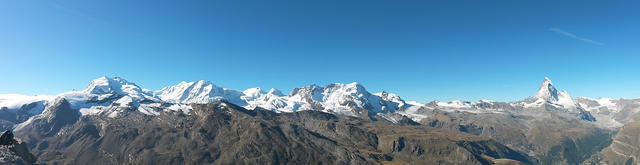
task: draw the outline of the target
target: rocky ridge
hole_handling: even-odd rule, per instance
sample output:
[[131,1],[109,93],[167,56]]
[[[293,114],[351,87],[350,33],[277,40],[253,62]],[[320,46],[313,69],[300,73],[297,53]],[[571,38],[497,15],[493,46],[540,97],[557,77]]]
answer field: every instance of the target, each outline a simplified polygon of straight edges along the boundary
[[[439,102],[435,101],[426,104],[403,100],[397,95],[385,92],[369,93],[360,83],[332,84],[325,86],[312,85],[292,90],[288,96],[273,88],[266,92],[258,87],[240,91],[217,87],[208,81],[186,82],[157,91],[146,90],[123,79],[103,77],[92,81],[86,90],[68,92],[43,100],[3,108],[0,112],[7,115],[0,118],[0,128],[15,128],[16,133],[26,141],[43,162],[72,163],[62,157],[86,157],[87,160],[102,157],[105,164],[122,162],[132,158],[108,159],[100,153],[82,152],[87,150],[86,146],[97,145],[91,140],[100,140],[115,132],[105,132],[105,127],[119,123],[134,123],[116,128],[125,133],[137,128],[137,133],[122,135],[138,137],[143,133],[181,127],[184,123],[168,122],[177,119],[191,119],[203,113],[202,105],[212,103],[216,105],[233,106],[234,111],[222,111],[230,113],[241,112],[246,113],[273,114],[259,120],[282,123],[284,116],[293,117],[289,114],[326,113],[336,116],[359,119],[349,125],[358,125],[379,137],[409,138],[419,138],[423,136],[409,136],[411,131],[400,137],[390,136],[402,130],[424,131],[426,127],[437,128],[431,132],[446,130],[466,134],[479,138],[485,138],[525,157],[516,161],[536,164],[548,164],[560,162],[564,164],[579,164],[613,143],[612,137],[621,126],[633,120],[627,117],[637,113],[640,101],[620,99],[597,100],[580,97],[574,100],[566,91],[558,91],[547,77],[535,95],[522,101],[510,102],[500,102],[488,100]],[[407,151],[400,149],[364,149],[355,147],[361,153],[354,153],[347,149],[354,156],[364,153],[370,153],[362,157],[376,157],[363,162],[385,162],[391,156],[397,161],[422,162],[429,160],[422,156],[407,156],[406,153],[393,156],[394,151]],[[472,158],[463,159],[484,164],[493,160],[501,160],[500,156],[476,155],[472,154]],[[58,145],[58,149],[50,147],[62,139],[67,139],[66,143],[74,146]],[[61,157],[54,151],[67,149],[69,154]],[[352,145],[349,138],[346,142],[336,144],[338,148]],[[419,140],[415,147],[424,149],[430,147],[420,145],[425,141]],[[220,150],[229,146],[217,146],[207,149]],[[107,155],[120,154],[121,151],[110,150]],[[157,138],[168,138],[162,134],[151,134]],[[303,123],[308,121],[288,121],[284,123]],[[247,145],[254,147],[260,144],[256,141]],[[158,145],[167,141],[151,140]],[[103,149],[110,145],[106,143],[96,149]],[[455,142],[458,147],[469,142]],[[145,120],[155,124],[136,123]],[[77,134],[85,131],[95,132],[90,134]],[[612,121],[620,123],[615,125],[607,125]],[[255,131],[253,127],[246,127],[248,131]],[[446,159],[459,156],[449,154]],[[148,154],[166,151],[155,150]],[[66,134],[81,138],[69,138]],[[441,139],[449,136],[433,136]],[[186,138],[185,143],[195,139]],[[227,163],[237,160],[225,159]],[[384,129],[373,129],[371,125]],[[74,155],[78,153],[95,155]],[[312,123],[325,121],[311,120]]]
[[0,164],[34,164],[36,161],[36,157],[30,153],[25,143],[18,139],[15,139],[14,134],[8,130],[0,135]]

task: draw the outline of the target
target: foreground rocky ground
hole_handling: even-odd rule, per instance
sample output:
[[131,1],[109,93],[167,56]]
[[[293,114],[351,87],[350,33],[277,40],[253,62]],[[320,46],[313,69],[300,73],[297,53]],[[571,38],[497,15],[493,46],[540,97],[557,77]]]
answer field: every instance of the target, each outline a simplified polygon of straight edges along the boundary
[[4,133],[0,135],[0,164],[34,164],[36,160],[35,156],[30,153],[28,149],[26,144],[17,139],[13,138],[13,133],[9,131],[5,131]]

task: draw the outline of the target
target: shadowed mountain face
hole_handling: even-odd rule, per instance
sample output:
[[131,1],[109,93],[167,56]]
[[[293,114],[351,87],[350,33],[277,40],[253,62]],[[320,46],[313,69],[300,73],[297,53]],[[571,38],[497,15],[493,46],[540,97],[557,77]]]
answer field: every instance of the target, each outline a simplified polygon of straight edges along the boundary
[[[172,111],[165,111],[157,116],[149,116],[135,111],[116,118],[97,115],[83,116],[74,121],[68,118],[62,123],[46,118],[30,121],[38,127],[23,127],[16,134],[20,136],[37,138],[26,138],[37,156],[39,163],[88,164],[307,164],[311,163],[328,164],[367,164],[390,163],[439,164],[490,164],[496,162],[530,162],[528,157],[490,139],[453,131],[442,130],[423,126],[399,125],[384,121],[374,121],[314,111],[304,111],[293,113],[276,113],[259,109],[250,111],[235,105],[223,102],[204,104],[192,104],[193,110],[188,114]],[[47,109],[54,118],[62,119],[60,115],[71,115],[64,113],[68,107],[63,101]]]
[[77,110],[71,108],[69,103],[64,99],[62,98],[55,101],[54,104],[46,108],[41,114],[33,116],[26,121],[15,126],[17,134],[29,135],[31,136],[23,136],[23,139],[28,142],[35,142],[45,137],[55,136],[59,134],[65,126],[75,123],[78,119],[80,115]]
[[4,133],[0,134],[0,164],[31,164],[35,163],[36,159],[33,154],[30,153],[25,143],[18,139],[15,139],[14,134],[10,131],[4,131]]
[[445,112],[432,110],[430,116],[422,120],[421,123],[434,127],[460,131],[493,139],[518,151],[525,153],[536,158],[537,164],[551,164],[555,163],[568,164],[579,164],[611,143],[611,137],[614,131],[599,128],[573,115],[551,112],[541,109],[529,112],[513,114],[503,113],[487,113],[481,114],[461,112]]

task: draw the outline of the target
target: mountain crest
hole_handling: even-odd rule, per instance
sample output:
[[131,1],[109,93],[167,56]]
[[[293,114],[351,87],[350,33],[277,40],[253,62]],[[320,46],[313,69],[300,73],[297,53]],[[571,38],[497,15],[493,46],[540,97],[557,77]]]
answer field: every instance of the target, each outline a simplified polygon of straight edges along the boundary
[[157,100],[152,94],[150,90],[143,89],[134,83],[129,82],[126,80],[119,77],[112,78],[104,76],[91,81],[88,86],[84,91],[87,94],[91,95],[114,96],[130,96],[130,97],[140,101],[145,100]]
[[575,108],[576,104],[568,93],[568,92],[564,90],[560,91],[557,90],[550,79],[546,76],[536,94],[533,96],[534,100],[543,100],[546,102],[561,106],[565,108]]
[[274,88],[271,88],[267,94],[278,96],[283,96],[283,93],[280,91]]
[[[231,99],[234,98],[238,98],[242,95],[244,95],[242,92],[223,88],[216,86],[212,82],[203,80],[192,82],[182,82],[174,86],[165,87],[160,90],[154,92],[154,95],[164,101],[175,103],[205,103],[215,101],[224,100],[240,105],[246,104],[237,99]],[[255,88],[252,90],[257,90],[257,92],[261,92],[260,88]]]
[[122,91],[121,89],[123,85],[130,85],[139,88],[138,86],[133,83],[129,83],[129,82],[119,77],[110,78],[105,76],[104,76],[93,80],[92,80],[86,89],[87,92],[93,94],[106,94],[121,93]]
[[537,93],[535,94],[534,98],[542,98],[543,100],[550,101],[558,101],[558,91],[554,86],[551,80],[547,77],[545,77],[543,82],[539,88]]

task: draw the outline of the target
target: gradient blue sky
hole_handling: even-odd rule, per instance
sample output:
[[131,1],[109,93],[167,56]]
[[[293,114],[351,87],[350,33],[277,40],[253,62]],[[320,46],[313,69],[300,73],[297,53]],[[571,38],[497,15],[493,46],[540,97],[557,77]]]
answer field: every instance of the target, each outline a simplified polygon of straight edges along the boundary
[[334,0],[311,1],[293,0],[289,1],[271,0],[190,1],[48,0],[6,0],[0,2],[0,93],[39,94],[55,94],[76,89],[84,89],[90,80],[103,76],[120,76],[145,88],[155,90],[184,81],[208,80],[219,86],[241,90],[251,87],[276,88],[288,93],[292,88],[313,84],[324,85],[334,82],[360,82],[371,92],[387,91],[398,94],[405,99],[426,102],[435,99],[445,101],[456,99],[470,100],[489,99],[504,101],[520,100],[534,94],[545,76],[550,77],[558,88],[567,90],[572,96],[640,98],[640,7],[639,1],[481,1],[399,1],[377,0],[355,1]]

